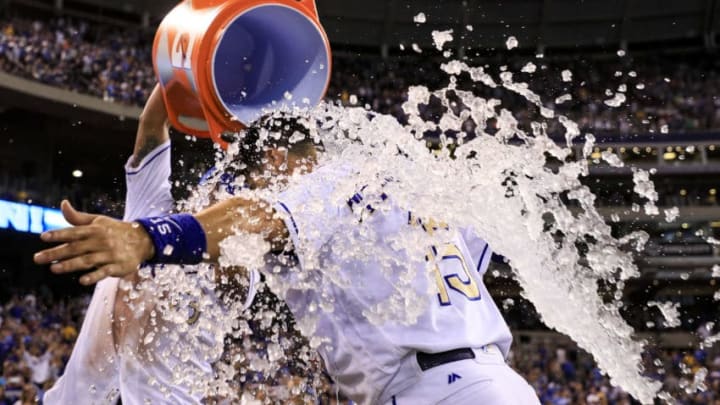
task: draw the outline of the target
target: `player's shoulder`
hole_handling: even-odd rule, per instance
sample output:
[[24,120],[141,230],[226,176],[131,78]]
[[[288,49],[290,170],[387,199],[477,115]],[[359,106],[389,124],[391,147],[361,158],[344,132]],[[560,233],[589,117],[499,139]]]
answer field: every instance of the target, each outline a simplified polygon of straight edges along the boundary
[[462,237],[467,241],[479,242],[486,243],[486,242],[476,230],[473,226],[464,226],[459,228],[459,231]]
[[335,179],[340,179],[348,176],[355,175],[360,172],[350,164],[337,160],[318,163],[314,170],[308,176],[323,177],[336,176]]
[[355,187],[352,181],[355,173],[349,165],[345,165],[335,162],[328,162],[317,165],[311,172],[304,174],[291,177],[283,194],[288,195],[302,194],[311,195],[317,198],[330,198],[334,195],[347,194],[350,196],[355,193]]
[[165,160],[169,159],[171,148],[171,142],[169,140],[158,145],[149,152],[137,163],[136,158],[134,155],[129,158],[125,166],[126,175],[130,178],[134,176],[140,176],[153,170],[145,170],[147,169],[151,169],[159,164],[164,164],[163,159]]

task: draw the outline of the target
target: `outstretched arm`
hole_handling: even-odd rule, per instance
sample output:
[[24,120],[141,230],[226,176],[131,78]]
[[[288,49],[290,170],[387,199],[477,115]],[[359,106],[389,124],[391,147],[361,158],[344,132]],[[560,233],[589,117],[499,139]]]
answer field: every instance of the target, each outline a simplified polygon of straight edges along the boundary
[[227,238],[240,232],[245,233],[262,235],[267,242],[276,250],[284,248],[289,240],[289,235],[284,221],[278,217],[270,205],[263,201],[256,201],[239,198],[232,198],[219,203],[199,213],[195,217],[201,224],[207,238],[207,252],[210,261],[216,262],[220,255],[220,242]]
[[[88,214],[76,211],[67,201],[63,201],[62,210],[65,217],[75,228],[47,232],[41,235],[43,242],[64,243],[57,247],[41,251],[35,255],[34,259],[37,264],[51,264],[51,270],[56,273],[65,273],[88,270],[95,270],[81,277],[81,284],[90,285],[108,277],[123,277],[136,271],[142,263],[152,260],[155,256],[155,249],[150,235],[137,223],[118,221],[108,217]],[[195,217],[203,229],[207,241],[206,258],[210,261],[217,261],[220,255],[220,243],[226,238],[239,232],[262,235],[266,241],[276,248],[285,246],[289,238],[285,224],[267,203],[239,198],[234,198],[217,204],[199,213]]]

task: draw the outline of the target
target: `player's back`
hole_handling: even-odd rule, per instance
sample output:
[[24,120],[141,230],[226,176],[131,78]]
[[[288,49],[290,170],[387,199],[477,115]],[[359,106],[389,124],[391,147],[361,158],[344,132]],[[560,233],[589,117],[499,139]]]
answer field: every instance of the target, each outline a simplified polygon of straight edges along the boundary
[[[494,344],[506,355],[512,339],[508,328],[482,281],[492,253],[488,245],[468,229],[455,230],[431,220],[418,218],[408,210],[397,207],[388,195],[380,195],[374,198],[358,193],[350,197],[346,205],[327,202],[336,193],[332,186],[343,176],[333,169],[322,168],[308,176],[299,193],[291,189],[280,197],[279,207],[289,214],[286,221],[295,245],[300,264],[283,277],[290,287],[285,296],[300,325],[316,325],[314,337],[324,341],[319,350],[330,373],[346,394],[363,403],[387,402],[391,392],[397,392],[417,382],[420,372],[416,357],[417,352],[436,353],[465,348],[479,349]],[[326,196],[325,208],[318,211],[317,196]]]

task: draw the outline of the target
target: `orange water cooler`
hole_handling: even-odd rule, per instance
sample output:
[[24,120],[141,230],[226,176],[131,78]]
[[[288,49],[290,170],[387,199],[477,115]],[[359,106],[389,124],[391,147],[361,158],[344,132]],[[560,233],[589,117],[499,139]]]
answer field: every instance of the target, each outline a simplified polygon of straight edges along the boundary
[[154,67],[162,88],[171,123],[176,129],[200,137],[208,137],[225,146],[222,134],[229,132],[237,132],[270,110],[316,105],[323,97],[330,79],[331,57],[329,42],[319,20],[314,0],[186,0],[174,8],[163,20],[156,34],[153,50]]

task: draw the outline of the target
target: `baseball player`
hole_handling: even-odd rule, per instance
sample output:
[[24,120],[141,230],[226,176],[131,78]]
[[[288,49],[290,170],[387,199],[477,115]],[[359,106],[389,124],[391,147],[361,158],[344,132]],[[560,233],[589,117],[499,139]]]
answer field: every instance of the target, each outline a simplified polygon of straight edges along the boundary
[[[209,375],[212,371],[209,359],[196,349],[184,360],[163,352],[173,345],[190,345],[196,343],[187,334],[179,333],[179,339],[185,341],[170,340],[168,335],[160,335],[150,343],[145,342],[146,336],[160,327],[177,328],[172,322],[164,322],[151,316],[157,298],[136,287],[140,282],[136,274],[123,278],[107,278],[97,285],[76,343],[64,373],[43,399],[46,404],[69,404],[81,399],[88,404],[115,404],[120,397],[123,404],[199,404],[203,396],[198,392],[193,393],[189,387],[177,384],[173,378],[173,371],[192,368],[197,372]],[[167,215],[174,207],[169,179],[171,170],[170,140],[166,124],[167,116],[160,92],[157,87],[148,100],[141,117],[133,154],[126,165],[127,193],[124,220],[131,220],[150,215]],[[210,316],[195,309],[196,313],[188,313],[188,322],[198,322],[200,316]],[[203,336],[211,346],[213,337],[221,341],[222,337]],[[120,288],[123,281],[134,286],[127,288]],[[133,289],[139,297],[128,297]],[[202,291],[212,297],[213,291]]]
[[[310,172],[270,200],[246,199],[239,197],[223,201],[194,216],[185,214],[139,219],[133,223],[77,212],[65,201],[61,206],[68,221],[77,227],[42,234],[43,241],[67,243],[38,253],[34,258],[40,264],[53,263],[51,270],[58,273],[95,269],[81,278],[82,283],[91,284],[111,276],[122,276],[135,273],[140,263],[197,263],[205,259],[218,260],[222,242],[238,232],[262,236],[277,263],[267,275],[289,306],[299,324],[309,326],[326,367],[343,394],[360,404],[540,404],[532,388],[504,362],[513,337],[482,281],[491,256],[491,248],[471,229],[453,229],[431,220],[418,218],[409,209],[395,205],[390,195],[370,195],[360,186],[355,194],[335,197],[353,181],[353,169],[333,164],[313,168],[315,150],[308,147],[309,131],[296,121],[284,118],[264,120],[246,133],[242,150],[257,152],[258,157],[247,161],[250,187],[265,188],[270,180],[302,171]],[[410,289],[404,294],[424,302],[412,324],[374,317],[398,294],[397,288]],[[423,242],[423,250],[398,246],[394,242],[402,239]],[[258,147],[258,134],[265,130],[277,136],[266,136],[268,149]],[[111,242],[119,237],[126,242],[121,246]],[[175,246],[172,253],[164,252],[167,245]],[[305,141],[294,142],[300,133]],[[428,266],[434,276],[427,277]]]

